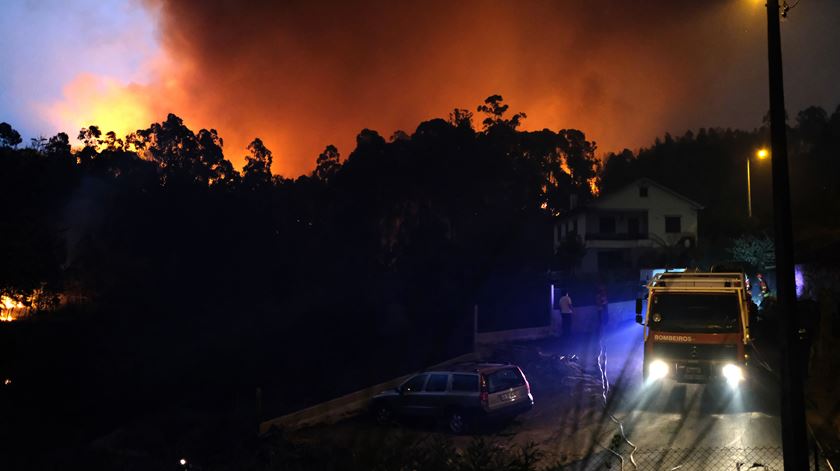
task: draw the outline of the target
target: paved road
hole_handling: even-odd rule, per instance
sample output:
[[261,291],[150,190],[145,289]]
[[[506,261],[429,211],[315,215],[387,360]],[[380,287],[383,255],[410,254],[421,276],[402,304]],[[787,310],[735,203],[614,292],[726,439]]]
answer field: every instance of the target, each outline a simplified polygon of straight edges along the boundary
[[642,355],[642,328],[634,323],[618,327],[608,334],[604,343],[607,377],[612,379],[612,403],[609,410],[624,423],[626,435],[639,447],[679,448],[698,447],[768,447],[781,445],[778,388],[766,372],[757,367],[748,369],[749,384],[734,391],[725,386],[713,385],[666,383],[659,389],[643,384],[641,371]]
[[[595,339],[582,338],[572,342],[553,339],[500,346],[490,353],[491,359],[510,361],[520,365],[528,376],[535,399],[535,408],[514,422],[497,429],[479,431],[475,434],[501,439],[506,444],[535,442],[546,454],[546,462],[573,462],[589,456],[613,456],[605,448],[617,449],[627,460],[633,448],[621,439],[620,429],[622,425],[625,437],[637,447],[636,458],[641,461],[645,454],[662,449],[746,449],[781,446],[778,392],[769,375],[759,369],[750,372],[756,378],[750,388],[733,394],[724,389],[694,384],[668,384],[658,390],[644,385],[642,379],[642,327],[630,322],[608,329],[603,343]],[[372,437],[385,433],[363,419],[357,419],[327,427],[301,432],[312,437],[337,436]],[[403,428],[407,433],[447,435],[434,427],[415,425]],[[466,444],[472,437],[453,437],[456,445]],[[665,469],[658,465],[640,469]]]
[[[533,386],[536,403],[535,409],[507,429],[516,442],[534,441],[560,459],[578,458],[603,451],[613,443],[623,425],[624,436],[640,450],[717,448],[738,449],[781,447],[778,388],[768,373],[760,368],[750,368],[748,375],[752,378],[749,387],[733,392],[724,387],[698,384],[665,384],[659,389],[642,383],[642,328],[633,322],[612,327],[605,334],[603,343],[593,339],[581,339],[576,342],[565,342],[556,339],[518,346],[519,354],[503,351],[495,353],[500,358],[507,354],[524,363]],[[538,356],[563,365],[555,370],[562,377],[560,385],[536,363],[527,360],[528,349],[537,350]],[[628,452],[633,449],[622,440],[619,452]]]

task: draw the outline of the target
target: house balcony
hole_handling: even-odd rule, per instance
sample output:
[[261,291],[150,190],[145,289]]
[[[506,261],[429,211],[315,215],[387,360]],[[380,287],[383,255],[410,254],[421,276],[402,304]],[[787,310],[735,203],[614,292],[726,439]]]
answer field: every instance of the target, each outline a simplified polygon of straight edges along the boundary
[[585,237],[587,241],[632,241],[645,240],[649,238],[648,233],[588,233]]

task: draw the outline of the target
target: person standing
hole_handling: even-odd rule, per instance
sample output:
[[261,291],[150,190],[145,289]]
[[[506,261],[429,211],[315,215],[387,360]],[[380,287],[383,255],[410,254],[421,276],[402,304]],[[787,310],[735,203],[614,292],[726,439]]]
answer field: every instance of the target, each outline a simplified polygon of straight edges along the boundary
[[560,298],[559,303],[562,321],[562,337],[568,337],[571,335],[571,326],[573,310],[572,301],[569,295],[568,291],[563,291],[563,296]]

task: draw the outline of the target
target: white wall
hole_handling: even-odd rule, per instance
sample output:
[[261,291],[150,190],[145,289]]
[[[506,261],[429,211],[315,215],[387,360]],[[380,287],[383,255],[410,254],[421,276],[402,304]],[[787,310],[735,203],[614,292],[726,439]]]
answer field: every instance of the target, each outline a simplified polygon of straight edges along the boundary
[[[597,307],[593,305],[575,307],[572,316],[572,333],[577,334],[586,334],[595,332],[597,327]],[[608,305],[608,318],[607,327],[614,326],[629,322],[635,322],[635,300],[610,303]],[[555,335],[558,335],[562,330],[562,323],[560,311],[556,309],[552,311],[552,322],[555,326]]]
[[[641,182],[637,182],[616,192],[595,201],[591,206],[598,209],[623,210],[647,209],[648,213],[648,232],[653,238],[657,237],[671,245],[687,234],[697,238],[697,210],[687,201],[655,185],[648,185],[648,197],[641,197],[639,193]],[[681,216],[681,234],[669,234],[665,232],[665,216]]]

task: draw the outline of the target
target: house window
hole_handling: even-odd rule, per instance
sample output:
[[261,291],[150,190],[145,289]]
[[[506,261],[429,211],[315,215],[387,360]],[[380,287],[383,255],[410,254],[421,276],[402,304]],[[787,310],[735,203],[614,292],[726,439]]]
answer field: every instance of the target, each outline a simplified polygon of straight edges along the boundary
[[634,217],[633,218],[629,218],[627,221],[628,234],[633,235],[639,235],[639,219]]
[[602,234],[614,234],[616,229],[616,222],[614,216],[601,216],[599,222],[599,232]]
[[665,216],[665,233],[682,233],[681,226],[681,216]]
[[639,196],[644,198],[648,197],[648,187],[646,186],[640,186],[639,189]]

